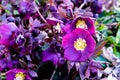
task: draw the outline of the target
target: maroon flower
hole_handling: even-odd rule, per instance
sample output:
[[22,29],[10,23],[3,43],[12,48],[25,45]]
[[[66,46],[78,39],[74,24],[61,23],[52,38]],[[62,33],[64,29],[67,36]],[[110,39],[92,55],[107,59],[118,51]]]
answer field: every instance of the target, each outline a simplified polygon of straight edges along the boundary
[[10,46],[14,46],[15,45],[15,41],[14,40],[15,36],[19,33],[19,29],[18,28],[15,24],[11,22],[11,23],[1,25],[0,28],[0,45],[3,44],[1,45]]
[[6,80],[32,80],[28,74],[28,72],[26,70],[22,69],[12,69],[6,72]]
[[76,61],[84,61],[90,57],[92,55],[95,48],[95,44],[96,45],[95,41],[88,31],[80,28],[78,29],[76,29],[72,32],[68,34],[67,34],[63,37],[62,44],[62,45],[64,49],[64,56],[67,60]]
[[65,26],[64,27],[65,32],[68,33],[72,31],[77,28],[80,28],[85,29],[90,32],[91,35],[95,34],[95,29],[93,20],[89,18],[79,17],[75,19],[70,23],[72,24],[68,24]]

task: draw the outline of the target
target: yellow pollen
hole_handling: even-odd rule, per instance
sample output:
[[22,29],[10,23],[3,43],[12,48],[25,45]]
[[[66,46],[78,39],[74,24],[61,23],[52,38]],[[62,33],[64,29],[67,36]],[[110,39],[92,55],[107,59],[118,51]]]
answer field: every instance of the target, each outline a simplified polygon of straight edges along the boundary
[[74,43],[74,47],[76,50],[80,50],[83,51],[87,45],[85,40],[80,38],[78,38]]
[[76,28],[80,28],[87,29],[87,26],[84,20],[78,20],[76,23]]
[[25,74],[23,72],[19,72],[15,75],[15,79],[13,80],[25,80]]

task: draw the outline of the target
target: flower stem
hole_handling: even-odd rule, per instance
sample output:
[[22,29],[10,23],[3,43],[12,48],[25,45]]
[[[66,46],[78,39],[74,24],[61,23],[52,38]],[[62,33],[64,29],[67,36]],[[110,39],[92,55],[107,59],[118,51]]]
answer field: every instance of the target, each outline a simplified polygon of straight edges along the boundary
[[47,21],[45,19],[40,12],[34,0],[33,4],[35,8],[35,9],[38,13],[41,19],[48,25]]
[[55,67],[55,70],[54,70],[52,75],[50,79],[51,80],[53,80],[53,78],[55,74],[57,69],[57,64]]

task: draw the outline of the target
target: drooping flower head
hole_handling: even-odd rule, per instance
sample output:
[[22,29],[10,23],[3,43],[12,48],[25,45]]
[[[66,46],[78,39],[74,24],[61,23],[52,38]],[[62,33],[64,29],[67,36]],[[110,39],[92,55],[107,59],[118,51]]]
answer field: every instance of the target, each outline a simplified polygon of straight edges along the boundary
[[68,33],[74,30],[75,29],[80,28],[85,29],[90,32],[91,35],[95,34],[95,29],[93,20],[90,18],[79,17],[75,19],[71,22],[72,23],[68,25],[68,24],[65,26],[64,27],[65,32]]
[[11,23],[1,25],[0,28],[0,44],[7,46],[14,46],[15,45],[15,41],[14,40],[15,36],[19,33],[19,29],[18,28],[15,24],[11,22]]
[[78,29],[73,30],[73,32],[69,33],[64,36],[62,41],[62,45],[64,49],[64,56],[67,60],[74,61],[85,61],[86,60],[92,55],[95,48],[96,43],[95,42],[95,41],[88,31],[80,28]]
[[6,80],[32,80],[28,74],[26,70],[22,69],[12,69],[6,72]]

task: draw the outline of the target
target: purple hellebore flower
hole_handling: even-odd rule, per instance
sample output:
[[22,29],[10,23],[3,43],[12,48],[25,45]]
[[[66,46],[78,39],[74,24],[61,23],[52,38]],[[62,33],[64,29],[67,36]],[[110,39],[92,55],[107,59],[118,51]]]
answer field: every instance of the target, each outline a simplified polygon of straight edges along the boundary
[[52,50],[49,49],[42,52],[42,58],[43,62],[51,61],[56,65],[63,62],[61,61],[64,61],[63,58],[62,58],[60,53],[56,53]]
[[51,12],[57,12],[57,7],[54,5],[50,5],[49,8]]
[[24,13],[32,13],[34,11],[34,7],[32,3],[32,2],[25,1],[21,1],[19,5],[19,12]]
[[14,68],[16,69],[12,69],[6,72],[6,80],[32,80],[28,74],[28,72],[26,70],[22,69],[18,69]]
[[20,1],[18,11],[22,14],[26,14],[25,18],[28,19],[29,19],[31,14],[35,12],[34,5],[33,7],[32,1],[28,2],[30,1]]
[[93,78],[93,79],[97,76],[98,78],[98,70],[99,70],[103,69],[100,63],[99,62],[91,61],[90,61],[88,65],[88,67],[86,71],[87,74],[88,72],[89,78]]
[[93,20],[90,18],[78,17],[72,21],[71,24],[66,24],[68,25],[64,26],[64,29],[66,33],[70,33],[72,31],[77,28],[81,28],[85,29],[90,32],[91,35],[95,34],[95,29]]
[[96,42],[95,41],[88,31],[80,28],[78,29],[76,29],[71,32],[72,33],[67,34],[63,37],[62,44],[62,45],[64,49],[64,56],[67,60],[74,61],[85,61],[86,60],[92,55],[96,45]]
[[94,14],[98,13],[98,14],[102,12],[102,3],[100,1],[96,0],[94,0],[91,4],[90,8],[91,6],[91,10]]
[[19,33],[19,29],[18,28],[15,24],[11,22],[11,23],[6,24],[2,24],[0,27],[0,45],[11,46],[15,46],[15,42],[14,39],[17,35]]

